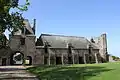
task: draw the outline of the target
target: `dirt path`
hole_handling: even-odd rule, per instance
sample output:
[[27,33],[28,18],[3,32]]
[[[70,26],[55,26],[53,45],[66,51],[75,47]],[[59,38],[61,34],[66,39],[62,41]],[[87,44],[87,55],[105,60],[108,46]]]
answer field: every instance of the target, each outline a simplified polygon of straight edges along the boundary
[[40,80],[36,78],[36,76],[30,73],[25,70],[26,68],[23,66],[0,66],[0,80]]

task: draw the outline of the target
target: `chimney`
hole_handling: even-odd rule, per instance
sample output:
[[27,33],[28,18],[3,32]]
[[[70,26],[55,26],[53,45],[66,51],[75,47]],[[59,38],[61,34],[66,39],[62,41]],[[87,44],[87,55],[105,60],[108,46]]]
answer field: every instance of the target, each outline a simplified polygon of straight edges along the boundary
[[34,22],[32,30],[33,30],[35,36],[36,28],[36,19],[34,19]]

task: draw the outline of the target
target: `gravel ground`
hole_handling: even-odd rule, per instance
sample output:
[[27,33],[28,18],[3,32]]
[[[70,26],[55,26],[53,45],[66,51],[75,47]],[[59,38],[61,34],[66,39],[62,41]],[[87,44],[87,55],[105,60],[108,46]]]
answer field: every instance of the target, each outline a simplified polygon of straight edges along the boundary
[[30,73],[25,70],[27,68],[23,66],[0,66],[0,80],[39,80],[36,76]]

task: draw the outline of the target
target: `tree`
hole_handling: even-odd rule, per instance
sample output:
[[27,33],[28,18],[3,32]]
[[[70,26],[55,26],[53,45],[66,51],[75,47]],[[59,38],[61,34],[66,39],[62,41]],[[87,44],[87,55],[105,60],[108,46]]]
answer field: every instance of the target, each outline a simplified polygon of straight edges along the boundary
[[[8,29],[8,31],[10,31],[12,33],[16,32],[18,30],[23,28],[24,26],[24,22],[23,24],[24,18],[22,16],[23,12],[28,10],[28,6],[30,5],[29,0],[26,0],[25,4],[24,5],[20,5],[19,2],[19,0],[0,0],[0,41],[2,41],[4,37],[3,38],[5,30]],[[15,11],[13,12],[9,10],[13,9],[17,11]]]
[[120,59],[119,57],[113,56],[112,55],[113,60],[117,60],[116,61]]

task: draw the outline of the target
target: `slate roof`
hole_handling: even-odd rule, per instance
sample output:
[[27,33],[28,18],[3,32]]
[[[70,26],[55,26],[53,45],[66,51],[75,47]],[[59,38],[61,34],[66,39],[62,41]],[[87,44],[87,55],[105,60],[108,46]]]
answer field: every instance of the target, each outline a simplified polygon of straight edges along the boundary
[[[23,23],[25,24],[26,32],[29,32],[29,34],[34,34],[34,31],[33,31],[31,26],[28,20],[26,18]],[[21,35],[21,34],[23,30],[19,30],[15,32],[14,35]]]
[[24,21],[26,29],[32,34],[34,34],[34,33],[30,24],[28,20],[26,18]]
[[56,35],[45,34],[41,34],[41,36],[40,37],[44,45],[45,42],[48,42],[49,46],[50,44],[52,48],[67,48],[67,46],[70,42],[74,48],[83,49],[88,49],[88,46],[91,44],[94,49],[98,49],[98,47],[97,46],[93,44],[85,38],[83,37],[70,36]]

